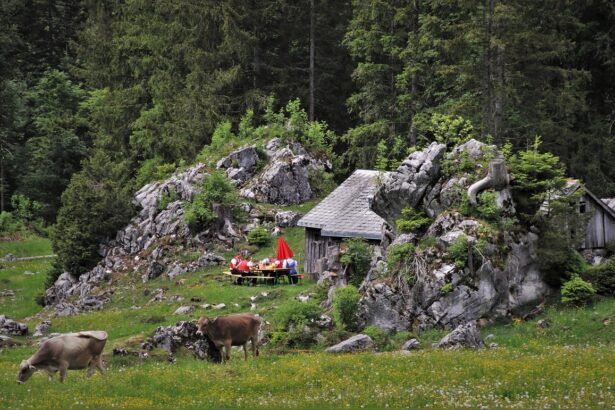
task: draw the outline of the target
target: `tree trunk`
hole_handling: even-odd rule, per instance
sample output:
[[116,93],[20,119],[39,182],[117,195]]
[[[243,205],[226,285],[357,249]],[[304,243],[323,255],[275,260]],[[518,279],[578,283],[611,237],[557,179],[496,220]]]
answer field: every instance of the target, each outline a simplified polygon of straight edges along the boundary
[[314,98],[315,90],[315,9],[314,0],[310,0],[310,35],[309,68],[309,120],[314,122],[315,116],[315,102]]

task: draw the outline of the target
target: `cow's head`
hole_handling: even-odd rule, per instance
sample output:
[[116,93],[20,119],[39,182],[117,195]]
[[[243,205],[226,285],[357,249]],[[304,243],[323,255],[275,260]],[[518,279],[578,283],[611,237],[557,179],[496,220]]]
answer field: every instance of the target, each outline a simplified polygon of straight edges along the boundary
[[23,360],[20,365],[20,369],[17,382],[21,384],[25,383],[32,375],[37,369],[33,366],[26,360]]
[[196,333],[199,336],[203,336],[208,333],[207,332],[209,326],[212,321],[212,320],[205,316],[200,318],[197,322],[197,327],[198,329]]

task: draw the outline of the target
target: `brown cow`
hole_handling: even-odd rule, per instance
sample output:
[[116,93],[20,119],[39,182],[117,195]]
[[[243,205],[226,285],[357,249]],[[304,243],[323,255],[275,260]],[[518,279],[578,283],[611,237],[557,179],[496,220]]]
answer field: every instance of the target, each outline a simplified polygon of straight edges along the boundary
[[21,363],[17,383],[24,384],[36,370],[43,370],[47,372],[50,382],[55,372],[60,371],[60,381],[63,382],[67,371],[88,368],[88,378],[92,375],[97,367],[101,374],[105,373],[101,358],[101,354],[106,343],[107,333],[103,331],[84,331],[84,332],[64,334],[50,339],[44,342],[36,353]]
[[247,360],[247,345],[250,340],[251,342],[253,357],[258,356],[258,334],[261,322],[261,319],[255,315],[247,313],[223,316],[212,319],[205,317],[201,317],[197,323],[198,328],[197,335],[202,336],[206,334],[219,351],[224,347],[226,352],[226,360],[230,360],[230,354],[231,346],[243,346],[245,360]]

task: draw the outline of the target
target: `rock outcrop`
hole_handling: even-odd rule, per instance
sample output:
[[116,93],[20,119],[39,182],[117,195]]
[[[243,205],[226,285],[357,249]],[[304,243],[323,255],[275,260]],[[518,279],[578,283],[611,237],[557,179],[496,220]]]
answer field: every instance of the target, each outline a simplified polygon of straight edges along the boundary
[[[206,168],[204,164],[199,164],[183,172],[172,176],[166,180],[145,185],[135,195],[134,204],[141,209],[128,225],[119,231],[114,239],[101,245],[100,252],[102,260],[90,271],[82,275],[77,279],[68,272],[62,274],[45,293],[45,304],[54,306],[57,315],[64,316],[101,308],[111,300],[111,295],[103,290],[104,285],[111,281],[114,273],[130,274],[139,271],[144,281],[157,277],[165,273],[171,277],[209,265],[222,263],[225,259],[208,251],[196,261],[179,264],[174,261],[173,251],[178,248],[183,249],[191,247],[198,249],[198,240],[208,236],[212,242],[233,235],[228,229],[215,232],[201,233],[195,236],[183,221],[183,204],[193,199],[198,190],[198,184],[206,175]],[[171,196],[177,199],[161,209],[161,201],[164,196]]]
[[330,347],[325,350],[326,352],[331,353],[345,353],[365,351],[373,350],[375,345],[372,339],[368,335],[362,334],[358,334],[340,343]]
[[309,179],[309,170],[331,170],[331,163],[327,160],[320,160],[308,153],[302,145],[296,143],[283,146],[279,139],[275,139],[268,142],[266,152],[269,157],[269,163],[260,173],[250,180],[240,192],[241,196],[261,202],[284,205],[301,203],[310,199],[313,194]]
[[462,348],[484,348],[485,344],[481,336],[476,322],[467,322],[469,323],[462,324],[458,326],[450,333],[443,338],[438,342],[434,344],[434,347],[442,349],[451,350]]
[[0,315],[0,334],[12,336],[22,336],[27,334],[28,330],[28,326],[25,324],[17,322],[9,318],[4,315]]
[[193,322],[187,321],[178,321],[175,326],[163,327],[158,327],[155,331],[152,336],[143,346],[146,350],[157,347],[167,351],[170,355],[174,355],[179,348],[185,348],[192,351],[197,358],[202,359],[207,359],[216,362],[221,362],[221,357],[220,352],[206,336],[201,337],[196,334],[198,328]]
[[[385,254],[372,260],[371,268],[361,288],[363,294],[358,315],[363,324],[399,331],[415,326],[421,329],[433,327],[452,328],[470,321],[506,316],[515,308],[542,299],[553,291],[543,280],[539,270],[536,249],[538,237],[533,233],[520,228],[513,230],[500,229],[480,218],[461,214],[453,209],[462,209],[461,204],[469,186],[486,175],[490,159],[497,157],[496,148],[471,139],[448,153],[445,145],[433,143],[423,151],[416,152],[409,156],[396,171],[388,174],[373,201],[373,209],[391,223],[400,217],[402,208],[412,207],[434,218],[426,231],[400,234],[390,232],[378,251]],[[390,248],[407,243],[416,246],[405,271],[390,271],[385,261]],[[499,184],[495,193],[495,205],[500,219],[513,218],[515,211],[509,187]]]

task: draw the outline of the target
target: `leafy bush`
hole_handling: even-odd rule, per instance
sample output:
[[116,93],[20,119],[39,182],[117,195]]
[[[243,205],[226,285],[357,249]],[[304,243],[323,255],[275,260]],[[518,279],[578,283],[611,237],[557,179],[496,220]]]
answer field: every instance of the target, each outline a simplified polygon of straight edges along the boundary
[[415,281],[414,268],[413,262],[416,249],[412,243],[403,244],[392,246],[388,249],[387,262],[388,271],[391,273],[397,273],[403,275],[408,283],[408,284],[413,285]]
[[127,181],[129,173],[124,163],[115,164],[108,155],[99,151],[86,162],[83,170],[73,176],[66,190],[62,195],[62,207],[59,212],[53,235],[53,248],[58,257],[57,259],[62,269],[78,276],[92,268],[101,259],[98,252],[100,242],[112,236],[129,221],[133,213],[131,204],[132,194],[132,186]]
[[436,113],[430,115],[425,113],[420,113],[415,115],[412,122],[422,136],[423,142],[435,141],[442,143],[456,145],[463,144],[472,138],[474,130],[472,123],[460,116],[449,115]]
[[351,285],[346,285],[348,286],[336,288],[333,303],[333,314],[336,321],[345,329],[351,331],[357,330],[357,317],[358,303],[360,299],[360,295],[358,289]]
[[177,189],[171,188],[169,190],[164,192],[161,196],[158,201],[157,208],[160,211],[166,209],[169,204],[176,201],[180,199],[179,195],[176,190]]
[[3,235],[12,234],[25,229],[21,221],[17,220],[11,212],[3,211],[5,212],[0,213],[0,233]]
[[308,178],[310,186],[315,197],[324,197],[334,190],[337,185],[333,178],[333,174],[322,170],[308,170]]
[[379,351],[386,351],[390,343],[390,337],[389,332],[376,326],[371,325],[363,329],[362,333],[370,337],[374,342],[376,346]]
[[371,259],[371,252],[368,244],[366,240],[361,238],[351,238],[345,241],[346,249],[342,254],[339,261],[347,267],[346,274],[348,278],[348,282],[356,286],[360,285],[369,270]]
[[441,289],[441,293],[444,295],[446,295],[451,292],[453,291],[454,287],[452,283],[450,282],[448,282],[444,284]]
[[478,203],[475,209],[478,216],[486,220],[493,221],[498,221],[500,217],[500,211],[497,206],[496,200],[496,196],[495,192],[488,191],[484,191],[478,195]]
[[564,283],[561,289],[561,299],[563,303],[575,306],[582,306],[591,301],[596,291],[592,285],[584,280],[578,275],[574,275],[570,280]]
[[304,347],[308,347],[316,343],[313,333],[308,332],[304,332],[304,327],[311,324],[315,320],[319,318],[322,313],[322,309],[317,303],[313,302],[304,303],[294,300],[287,303],[283,304],[273,313],[272,318],[275,328],[272,337],[272,344],[283,348]]
[[447,251],[449,255],[454,262],[456,267],[460,269],[465,267],[467,265],[469,257],[468,244],[468,239],[465,234],[461,234],[448,248]]
[[293,326],[302,327],[319,318],[322,313],[322,308],[317,303],[313,302],[304,303],[296,300],[292,300],[279,306],[277,310],[274,311],[271,317],[276,329],[284,331]]
[[153,181],[162,180],[167,178],[175,171],[177,167],[175,163],[165,163],[161,157],[156,157],[143,161],[137,173],[135,184],[137,187],[141,187]]
[[592,266],[588,267],[582,275],[584,279],[591,283],[598,294],[606,296],[615,296],[615,261],[609,260],[608,262],[600,265]]
[[414,208],[403,208],[402,211],[402,218],[397,219],[396,222],[397,229],[402,232],[416,232],[421,230],[431,224],[431,219],[426,216],[424,212],[415,210]]
[[509,157],[508,162],[508,167],[513,178],[513,195],[515,200],[517,211],[527,220],[532,219],[548,195],[552,194],[554,190],[562,189],[566,182],[565,170],[558,157],[550,153],[541,153],[539,150],[541,143],[540,137],[536,137],[532,146],[527,149]]
[[271,242],[271,236],[269,232],[265,228],[258,226],[249,232],[247,238],[249,244],[259,247],[263,247],[269,245]]
[[236,191],[224,175],[219,172],[214,172],[203,180],[200,191],[186,208],[184,215],[184,219],[190,228],[195,231],[199,231],[218,219],[218,216],[214,210],[214,206],[217,205],[222,209],[230,209],[236,215],[238,211],[236,206],[238,199]]

